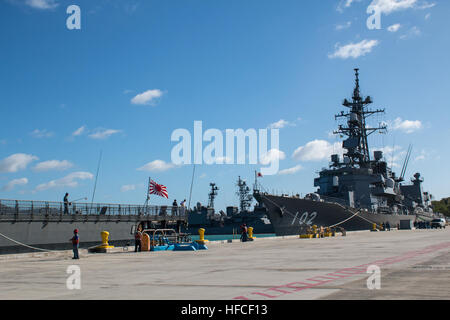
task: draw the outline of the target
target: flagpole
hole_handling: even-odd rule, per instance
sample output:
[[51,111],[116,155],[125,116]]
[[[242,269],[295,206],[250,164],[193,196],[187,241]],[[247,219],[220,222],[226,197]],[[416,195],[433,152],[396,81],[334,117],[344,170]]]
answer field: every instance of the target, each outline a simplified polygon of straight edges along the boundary
[[150,201],[150,197],[149,188],[150,190],[151,177],[149,177],[149,180],[147,190],[147,196],[144,206],[147,207],[148,205],[149,199]]
[[191,182],[190,193],[189,200],[188,209],[190,209],[191,200],[192,190],[194,178],[195,170],[195,166],[196,166],[194,163],[192,178]]

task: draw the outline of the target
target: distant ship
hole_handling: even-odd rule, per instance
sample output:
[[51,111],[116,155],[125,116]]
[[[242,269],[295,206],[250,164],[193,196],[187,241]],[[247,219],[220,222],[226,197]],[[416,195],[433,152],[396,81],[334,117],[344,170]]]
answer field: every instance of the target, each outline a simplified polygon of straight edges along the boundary
[[363,230],[372,229],[374,224],[389,223],[393,228],[401,224],[410,225],[417,220],[429,221],[436,217],[431,206],[431,194],[422,191],[422,181],[420,173],[416,173],[410,185],[402,184],[411,152],[410,147],[402,169],[401,175],[397,177],[384,159],[382,151],[375,151],[372,159],[369,152],[368,136],[374,132],[384,133],[387,129],[386,124],[381,124],[377,127],[373,128],[367,126],[366,121],[369,116],[379,113],[384,113],[384,109],[370,110],[367,106],[373,102],[370,96],[363,99],[360,93],[359,78],[359,69],[355,69],[355,85],[352,101],[344,100],[342,104],[350,110],[336,115],[336,119],[342,118],[347,121],[333,133],[348,137],[342,145],[346,152],[341,160],[339,155],[335,154],[331,156],[331,163],[328,168],[319,171],[319,177],[314,180],[314,186],[319,188],[315,193],[311,193],[302,198],[300,196],[274,195],[259,189],[257,183],[254,192],[254,196],[258,203],[267,209],[267,213],[277,236],[286,235],[294,235],[305,233],[308,226],[341,227],[347,230]]
[[249,227],[253,227],[256,234],[270,234],[275,232],[268,218],[266,208],[258,204],[254,206],[253,211],[250,210],[253,199],[251,192],[245,181],[239,177],[236,185],[238,188],[237,194],[240,202],[239,208],[234,206],[228,206],[225,212],[221,210],[216,214],[214,207],[214,201],[217,194],[218,188],[214,182],[210,184],[211,190],[209,194],[209,199],[208,204],[205,208],[201,203],[197,203],[193,210],[188,211],[188,226],[185,231],[192,234],[197,234],[199,228],[204,228],[207,235],[230,235],[234,233],[239,234],[241,225],[245,223]]

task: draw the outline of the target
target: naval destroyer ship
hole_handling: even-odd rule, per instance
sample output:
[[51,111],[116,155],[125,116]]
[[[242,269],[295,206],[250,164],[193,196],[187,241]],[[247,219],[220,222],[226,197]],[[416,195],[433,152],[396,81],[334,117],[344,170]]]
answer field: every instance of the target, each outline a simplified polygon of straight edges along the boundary
[[383,124],[373,128],[367,126],[367,117],[379,113],[384,113],[384,109],[370,110],[367,106],[373,103],[370,96],[363,98],[360,93],[359,78],[359,69],[355,69],[356,78],[352,101],[344,100],[342,105],[350,110],[339,114],[335,118],[344,120],[345,124],[339,126],[334,133],[348,138],[341,143],[344,150],[343,159],[337,154],[332,155],[329,167],[322,170],[314,181],[314,186],[318,188],[316,192],[308,194],[303,198],[299,196],[277,195],[262,191],[255,183],[254,198],[267,209],[267,213],[277,236],[286,235],[296,235],[307,232],[308,226],[339,227],[349,230],[363,230],[372,229],[374,224],[389,223],[393,228],[402,225],[410,226],[417,220],[424,220],[429,221],[435,217],[431,205],[431,195],[422,191],[422,180],[419,173],[415,174],[411,184],[402,184],[411,151],[410,147],[400,176],[395,174],[384,159],[382,151],[375,151],[372,159],[369,152],[368,136],[374,132],[383,133],[387,132],[387,126]]

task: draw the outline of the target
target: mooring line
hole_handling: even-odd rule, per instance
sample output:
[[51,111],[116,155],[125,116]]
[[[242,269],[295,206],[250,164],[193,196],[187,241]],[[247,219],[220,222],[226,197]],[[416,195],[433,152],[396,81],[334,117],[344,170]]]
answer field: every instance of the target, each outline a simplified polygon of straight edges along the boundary
[[39,248],[30,246],[20,242],[8,237],[5,235],[1,233],[0,232],[0,236],[1,236],[10,241],[20,245],[28,248],[45,252],[58,252],[55,250],[51,250]]

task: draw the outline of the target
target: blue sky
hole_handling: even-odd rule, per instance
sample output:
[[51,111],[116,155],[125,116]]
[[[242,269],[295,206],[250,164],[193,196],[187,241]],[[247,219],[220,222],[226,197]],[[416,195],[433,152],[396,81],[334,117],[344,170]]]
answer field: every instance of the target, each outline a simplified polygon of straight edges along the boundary
[[[386,114],[372,122],[384,121],[389,124],[388,134],[371,139],[371,148],[383,148],[398,174],[409,143],[414,145],[407,177],[418,171],[425,177],[425,187],[437,198],[450,196],[450,173],[448,169],[450,125],[448,93],[450,88],[450,44],[448,19],[450,2],[435,0],[374,0],[382,9],[381,30],[369,30],[365,24],[369,16],[366,11],[372,0],[313,1],[235,0],[114,1],[0,0],[0,85],[2,121],[0,132],[0,198],[60,201],[66,191],[74,199],[85,197],[91,200],[100,151],[102,157],[95,198],[96,202],[141,203],[145,201],[148,176],[168,187],[170,200],[152,197],[152,204],[165,204],[188,197],[193,166],[173,167],[169,153],[176,143],[170,141],[171,133],[177,128],[185,128],[192,132],[194,120],[202,120],[204,129],[266,128],[272,124],[280,128],[281,174],[263,177],[262,182],[266,189],[280,192],[305,194],[314,191],[313,180],[319,170],[328,164],[328,156],[338,149],[339,138],[329,135],[338,126],[333,116],[343,110],[341,103],[344,98],[350,98],[354,84],[353,68],[360,67],[361,92],[374,98],[374,107],[386,108]],[[206,203],[209,183],[213,181],[220,187],[216,209],[238,204],[235,183],[239,174],[251,183],[256,165],[203,165],[196,168],[192,201]],[[81,8],[81,30],[67,30],[67,6],[75,4]]]

